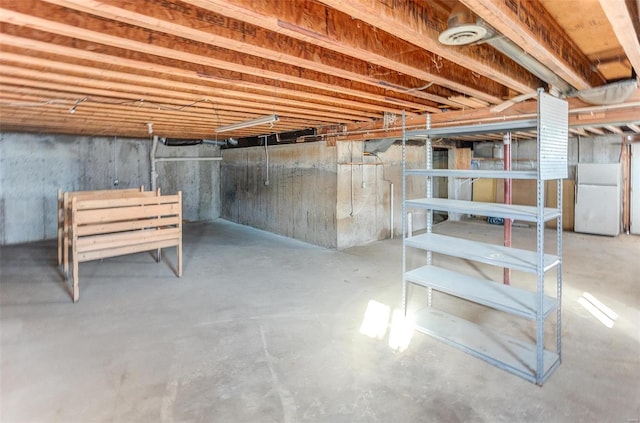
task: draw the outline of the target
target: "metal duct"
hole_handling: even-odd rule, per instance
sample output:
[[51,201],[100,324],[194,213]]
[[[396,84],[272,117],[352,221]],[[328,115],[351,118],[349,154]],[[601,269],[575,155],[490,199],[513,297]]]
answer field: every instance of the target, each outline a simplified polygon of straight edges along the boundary
[[166,138],[162,138],[161,141],[166,146],[174,147],[193,146],[198,145],[203,143],[203,140],[199,139],[184,139]]
[[[477,42],[487,43],[510,58],[546,83],[554,87],[563,95],[569,97],[577,97],[585,102],[596,105],[618,104],[624,102],[633,94],[638,87],[638,82],[635,77],[629,80],[617,82],[586,90],[578,91],[571,85],[506,37],[500,34],[488,24],[463,5],[457,5],[452,11],[447,21],[448,29],[442,32],[439,37],[439,41],[446,45],[466,45]],[[495,111],[503,110],[518,101],[511,101],[498,106]],[[516,98],[520,102],[528,97],[528,92]]]
[[478,17],[470,10],[462,5],[458,5],[452,11],[447,22],[448,28],[440,34],[439,41],[446,45],[466,45],[478,42],[485,42],[504,54],[545,82],[555,87],[561,92],[566,93],[573,91],[573,87],[536,59],[529,55],[522,49],[506,37],[500,34],[487,23]]
[[497,50],[509,57],[517,63],[539,78],[543,81],[557,88],[560,92],[565,94],[574,91],[573,87],[540,62],[503,35],[497,35],[487,39],[486,42]]
[[372,140],[365,142],[364,147],[364,153],[370,154],[374,155],[378,153],[382,153],[388,150],[389,147],[395,142],[396,138],[388,138],[384,139],[380,139]]
[[621,81],[598,87],[577,92],[575,95],[583,101],[590,104],[597,105],[619,104],[625,101],[635,92],[638,87],[638,82],[635,78],[629,80]]
[[160,139],[164,145],[170,147],[181,147],[194,146],[204,144],[220,146],[237,145],[237,140],[232,138],[222,141],[217,140],[201,139],[185,139],[165,138]]

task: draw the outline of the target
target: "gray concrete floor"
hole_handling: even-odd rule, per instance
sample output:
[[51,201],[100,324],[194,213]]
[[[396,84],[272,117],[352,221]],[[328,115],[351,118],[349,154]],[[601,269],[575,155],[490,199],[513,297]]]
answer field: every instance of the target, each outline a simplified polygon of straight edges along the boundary
[[[175,250],[168,249],[159,265],[146,253],[80,264],[81,299],[74,304],[55,264],[55,241],[1,248],[1,420],[5,422],[86,421],[135,422],[426,422],[557,422],[637,422],[640,417],[640,237],[624,236],[612,238],[566,233],[563,310],[563,363],[541,388],[422,334],[415,333],[406,351],[395,351],[388,346],[388,332],[379,340],[360,334],[361,324],[370,299],[397,309],[401,302],[401,243],[397,240],[381,241],[339,253],[219,220],[184,226],[184,276],[179,280],[173,273]],[[507,331],[526,333],[528,322],[484,309],[475,312],[468,302],[435,296],[435,302]],[[501,240],[501,227],[478,223],[447,223],[437,226],[439,232],[495,241]],[[619,315],[613,327],[608,329],[577,302],[588,291]],[[446,265],[499,277],[491,268],[453,259],[437,257]],[[424,302],[424,291],[411,290],[412,309]],[[514,239],[531,239],[533,229],[515,228]],[[528,275],[515,284],[531,285]],[[423,260],[412,254],[410,262]]]

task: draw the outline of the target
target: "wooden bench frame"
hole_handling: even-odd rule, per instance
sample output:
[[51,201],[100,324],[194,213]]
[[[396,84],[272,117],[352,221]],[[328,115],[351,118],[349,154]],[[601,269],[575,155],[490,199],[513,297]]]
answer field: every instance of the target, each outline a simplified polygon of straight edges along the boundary
[[70,233],[73,269],[73,299],[76,303],[79,298],[79,283],[78,266],[81,262],[177,246],[177,276],[182,277],[182,196],[180,191],[176,195],[150,196],[138,191],[138,196],[132,197],[95,200],[83,200],[76,197],[71,198],[71,226]]
[[64,278],[68,278],[69,268],[69,250],[70,246],[69,235],[71,224],[71,201],[74,197],[83,200],[114,199],[141,196],[153,196],[160,195],[160,189],[156,192],[144,190],[144,185],[138,188],[126,189],[65,192],[58,190],[58,266],[63,265]]

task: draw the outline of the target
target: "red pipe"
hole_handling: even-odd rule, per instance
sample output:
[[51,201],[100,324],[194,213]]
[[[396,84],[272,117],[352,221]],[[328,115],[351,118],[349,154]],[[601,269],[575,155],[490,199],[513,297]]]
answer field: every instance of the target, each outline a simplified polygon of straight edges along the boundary
[[[511,133],[504,134],[504,170],[508,171],[511,170]],[[511,247],[512,237],[512,223],[511,219],[507,218],[504,221],[504,246]],[[504,204],[512,204],[512,180],[509,178],[504,179]],[[505,268],[503,270],[503,284],[509,285],[511,281],[511,269]]]

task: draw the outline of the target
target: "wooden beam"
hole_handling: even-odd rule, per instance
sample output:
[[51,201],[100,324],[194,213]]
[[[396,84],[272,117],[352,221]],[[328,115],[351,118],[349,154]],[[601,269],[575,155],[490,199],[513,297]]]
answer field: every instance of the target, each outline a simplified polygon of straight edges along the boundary
[[[48,81],[44,82],[39,81],[40,72],[22,67],[11,66],[0,64],[0,81],[5,84],[19,82],[9,78],[21,78],[22,84],[26,83],[33,87],[38,87],[56,90],[68,90],[75,89],[78,93],[79,100],[93,89],[113,91],[137,95],[139,99],[131,99],[144,104],[145,96],[153,95],[158,99],[163,99],[157,104],[167,104],[167,108],[179,108],[180,106],[174,106],[166,100],[168,93],[168,88],[138,87],[128,84],[92,78],[86,78],[64,74],[59,74],[49,71],[47,77]],[[231,116],[236,116],[235,121],[250,118],[248,111],[253,110],[255,114],[265,114],[273,112],[273,108],[268,104],[261,105],[247,101],[243,102],[219,97],[206,97],[206,89],[183,93],[176,91],[170,95],[179,98],[185,101],[207,103],[211,105],[210,114],[212,128],[220,123],[214,118],[224,112],[222,105],[231,103],[231,109],[237,111]],[[314,115],[297,112],[293,108],[285,111],[282,117],[290,117],[307,121],[331,123],[336,119],[330,120],[319,113]],[[109,92],[103,92],[102,96],[115,97],[114,102],[124,98],[115,96]],[[341,117],[345,124],[349,120],[344,117]]]
[[[442,58],[433,53],[417,48],[412,44],[365,24],[354,25],[353,19],[348,15],[314,2],[306,1],[279,1],[275,2],[247,0],[186,0],[186,3],[242,21],[344,54],[355,57],[367,62],[443,86],[455,91],[491,102],[495,102],[507,94],[505,87],[485,77],[477,75],[455,63]],[[457,94],[449,92],[434,92],[434,100],[446,105],[460,107],[453,102],[448,102],[446,98]],[[386,75],[380,75],[379,82],[391,86],[392,82],[387,80]],[[410,92],[419,86],[401,88],[406,92]],[[424,93],[432,91],[425,88]]]
[[[262,28],[212,12],[185,5],[171,11],[169,17],[164,9],[165,2],[161,0],[148,0],[132,2],[125,2],[110,0],[43,0],[49,3],[56,4],[92,15],[125,23],[137,27],[160,32],[208,46],[213,46],[242,54],[249,54],[256,57],[283,63],[292,66],[320,72],[347,80],[351,80],[379,88],[381,86],[379,78],[371,74],[369,64],[351,57],[327,50],[317,46],[295,40],[278,33],[267,31]],[[408,93],[398,87],[408,83],[406,76],[381,68],[390,83],[386,89],[403,93]],[[424,104],[434,112],[438,103],[447,99],[420,92],[410,92],[412,96],[431,102]],[[425,81],[416,81],[423,86]]]
[[[636,14],[635,19],[632,15],[626,1],[620,0],[600,0],[600,4],[608,19],[618,40],[623,48],[631,65],[635,70],[636,74],[640,76],[640,46],[639,33],[640,29],[634,25],[634,20],[640,25],[640,16],[636,7]],[[633,7],[630,1],[629,6]]]
[[[32,69],[45,69],[49,72],[65,75],[77,75],[85,79],[98,81],[92,86],[107,88],[107,83],[102,81],[116,81],[132,85],[138,89],[129,89],[124,85],[113,85],[118,92],[139,92],[141,96],[147,93],[154,93],[159,97],[170,97],[177,91],[199,94],[206,98],[210,98],[209,103],[216,107],[224,106],[225,110],[245,111],[256,110],[254,113],[272,112],[277,107],[276,112],[283,115],[329,122],[348,120],[368,120],[373,117],[357,113],[355,117],[353,111],[346,108],[336,108],[332,111],[327,107],[313,109],[313,103],[278,98],[273,95],[269,96],[250,92],[247,93],[224,89],[217,89],[215,98],[211,96],[207,84],[195,84],[155,77],[125,73],[75,64],[69,64],[65,62],[16,54],[5,51],[0,58],[0,62],[8,63],[14,66],[22,66]],[[69,83],[65,82],[61,86],[61,90]],[[149,92],[149,88],[159,88]]]
[[[607,125],[626,126],[631,125],[640,125],[640,102],[634,102],[617,105],[583,107],[584,103],[577,101],[570,101],[569,116],[569,128],[580,128],[595,127]],[[536,118],[537,102],[522,102],[499,114],[491,112],[490,108],[465,111],[454,111],[432,115],[431,120],[434,127],[446,125],[467,125],[497,122],[520,119],[531,119]],[[402,127],[398,125],[388,128],[384,128],[381,121],[367,124],[358,123],[348,124],[344,132],[337,134],[332,134],[338,140],[364,140],[402,136]],[[426,116],[410,117],[406,120],[408,129],[415,129],[424,128],[426,123]],[[588,115],[589,119],[585,119]]]
[[613,133],[620,134],[624,133],[623,132],[620,128],[613,126],[609,125],[605,125],[604,128]]
[[580,136],[586,136],[584,137],[590,136],[583,128],[569,128],[569,132]]
[[422,110],[429,107],[417,101],[413,103],[388,95],[382,95],[352,88],[359,83],[294,66],[236,53],[217,47],[154,32],[145,29],[121,25],[114,26],[111,22],[91,17],[80,12],[69,14],[66,9],[32,0],[25,0],[18,3],[11,3],[12,10],[0,8],[0,21],[19,26],[27,26],[31,28],[68,37],[127,50],[132,50],[149,55],[153,55],[224,69],[232,69],[239,72],[271,79],[275,81],[281,80],[307,87],[322,89],[329,92],[341,92],[357,97],[413,109]]
[[[143,124],[147,122],[171,124],[193,129],[198,128],[211,132],[215,123],[229,124],[235,122],[240,118],[246,120],[254,117],[249,109],[244,115],[214,114],[212,110],[196,106],[186,108],[182,110],[164,109],[158,104],[143,102],[126,104],[118,103],[111,103],[104,100],[89,98],[81,102],[71,97],[63,98],[61,92],[59,99],[52,101],[49,96],[36,95],[40,92],[48,92],[40,90],[25,89],[33,94],[4,94],[0,102],[4,114],[20,114],[25,107],[35,111],[54,112],[66,118],[68,113],[75,116],[88,115],[102,117],[114,120],[138,122]],[[288,118],[280,120],[278,127],[293,126],[301,124],[296,119]],[[322,125],[322,120],[313,122],[313,126]],[[8,88],[2,85],[3,90]]]
[[[212,88],[232,88],[237,91],[244,90],[250,93],[268,94],[274,96],[274,102],[279,101],[280,96],[292,105],[296,105],[295,100],[303,101],[312,108],[315,103],[326,104],[340,104],[342,109],[363,110],[364,115],[370,117],[380,117],[380,111],[385,106],[372,101],[357,101],[336,93],[332,95],[320,94],[321,91],[281,82],[275,86],[275,81],[255,79],[248,81],[232,74],[225,75],[224,71],[184,62],[164,60],[160,63],[155,62],[162,59],[155,56],[144,56],[137,59],[130,59],[136,53],[110,48],[105,46],[89,49],[81,41],[59,36],[54,43],[8,34],[17,28],[10,25],[2,25],[0,33],[0,43],[5,51],[30,51],[38,57],[46,57],[53,54],[65,61],[73,61],[80,63],[88,61],[103,68],[113,67],[116,58],[119,66],[136,74],[148,73],[169,75],[200,84],[212,83]],[[41,35],[31,31],[32,36]],[[402,113],[399,108],[395,113]]]
[[538,0],[461,0],[462,3],[490,25],[575,88],[580,89],[585,89],[600,85],[605,82],[603,77],[592,67],[592,63],[579,49],[541,4]]
[[[8,114],[3,111],[3,119],[2,124],[3,132],[13,131],[20,132],[42,132],[46,133],[50,128],[51,132],[82,135],[117,136],[143,138],[149,138],[147,122],[134,122],[126,119],[109,117],[81,109],[74,115],[66,115],[56,112],[29,109],[21,110],[19,115]],[[164,137],[181,138],[207,139],[216,138],[211,127],[184,126],[177,122],[169,123],[160,121],[157,123],[153,121],[153,133]],[[262,134],[264,130],[244,130],[232,135],[226,134],[224,138],[230,137],[255,136]],[[272,132],[279,132],[297,129],[285,126],[275,128]]]
[[[510,59],[498,53],[490,47],[483,45],[452,48],[441,44],[438,40],[439,34],[446,29],[447,16],[442,14],[436,7],[430,7],[429,2],[390,1],[384,0],[358,0],[354,1],[334,0],[319,0],[329,6],[390,34],[433,53],[445,60],[461,65],[478,75],[482,75],[508,87],[519,93],[525,93],[533,91],[538,87],[538,79],[526,71]],[[495,104],[502,101],[489,101]]]
[[585,130],[594,134],[599,135],[605,135],[605,132],[602,130],[598,128],[592,127],[584,127]]

